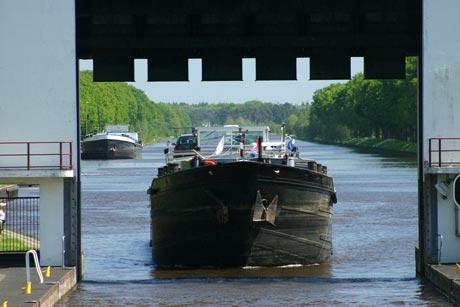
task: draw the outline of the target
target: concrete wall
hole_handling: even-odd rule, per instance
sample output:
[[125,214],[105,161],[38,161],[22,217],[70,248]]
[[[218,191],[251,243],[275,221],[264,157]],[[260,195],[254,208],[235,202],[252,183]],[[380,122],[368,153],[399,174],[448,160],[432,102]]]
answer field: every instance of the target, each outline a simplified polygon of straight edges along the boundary
[[[72,141],[76,143],[77,138],[76,91],[76,70],[75,19],[74,0],[0,0],[0,132],[0,142],[5,141]],[[1,159],[0,163],[12,163],[10,159]],[[74,157],[76,153],[76,146],[74,146]]]
[[[456,33],[460,28],[460,0],[423,0],[423,7],[423,124],[424,150],[423,154],[424,160],[428,160],[428,139],[432,137],[460,137],[460,40],[455,38]],[[425,223],[437,223],[437,225],[431,225],[429,229],[437,229],[437,239],[440,252],[437,256],[440,262],[460,262],[460,238],[456,234],[458,225],[456,215],[458,214],[453,203],[451,177],[442,173],[448,171],[452,174],[460,173],[458,166],[450,165],[449,170],[437,169],[437,183],[445,183],[448,188],[447,198],[437,192],[437,219],[433,221],[425,221]],[[449,162],[460,161],[460,153],[443,153],[442,162]],[[460,149],[460,141],[451,141],[443,145],[443,149]],[[432,160],[438,161],[439,157],[435,155]],[[425,172],[434,170],[425,169]],[[437,142],[434,146],[437,150]]]
[[428,148],[427,140],[431,137],[460,137],[460,40],[456,38],[456,34],[460,28],[460,0],[423,0],[423,74],[424,78],[423,83],[424,133],[425,147],[423,159],[427,160]]
[[[66,141],[73,141],[73,162],[74,170],[78,170],[77,147],[78,128],[77,107],[77,90],[75,24],[75,0],[0,0],[0,142]],[[46,265],[61,265],[62,237],[64,233],[64,207],[65,201],[64,177],[72,176],[71,180],[76,180],[77,172],[59,172],[48,170],[40,170],[8,172],[1,169],[6,166],[25,166],[27,159],[23,157],[13,158],[2,157],[0,161],[0,181],[19,183],[31,182],[40,184],[40,220],[39,233],[41,244],[41,264]],[[59,157],[34,157],[31,162],[32,166],[59,166]],[[32,145],[31,153],[59,153],[59,145]],[[0,153],[27,153],[25,145],[0,145]],[[64,158],[64,165],[68,164],[68,158]]]
[[438,210],[437,214],[438,232],[438,247],[440,251],[438,256],[441,263],[452,263],[460,261],[460,236],[458,236],[458,215],[459,213],[453,201],[453,179],[457,176],[449,175],[438,175],[438,183],[444,183],[447,188],[447,196],[443,196],[439,193],[437,193],[437,204]]
[[63,205],[64,197],[64,178],[42,179],[40,185],[40,224],[39,228],[40,246],[40,259],[41,265],[62,265],[62,238],[64,234],[64,209]]

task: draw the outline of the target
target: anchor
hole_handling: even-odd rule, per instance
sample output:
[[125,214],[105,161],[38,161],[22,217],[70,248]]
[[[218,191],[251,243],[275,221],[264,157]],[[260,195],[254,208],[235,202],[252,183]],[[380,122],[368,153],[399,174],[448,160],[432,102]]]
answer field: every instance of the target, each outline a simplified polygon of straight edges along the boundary
[[262,197],[260,192],[258,189],[254,206],[253,222],[267,222],[272,225],[276,227],[275,221],[278,202],[278,195],[275,195],[267,207],[268,201]]

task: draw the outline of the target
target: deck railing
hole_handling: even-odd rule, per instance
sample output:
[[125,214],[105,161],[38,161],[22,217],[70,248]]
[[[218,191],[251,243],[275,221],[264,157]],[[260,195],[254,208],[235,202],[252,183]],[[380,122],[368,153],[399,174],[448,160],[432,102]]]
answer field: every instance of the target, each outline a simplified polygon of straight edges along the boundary
[[429,150],[428,162],[430,167],[456,166],[460,166],[460,138],[429,138]]
[[72,170],[72,142],[64,141],[58,141],[56,142],[0,142],[0,169],[24,169],[28,170],[35,169],[47,169]]

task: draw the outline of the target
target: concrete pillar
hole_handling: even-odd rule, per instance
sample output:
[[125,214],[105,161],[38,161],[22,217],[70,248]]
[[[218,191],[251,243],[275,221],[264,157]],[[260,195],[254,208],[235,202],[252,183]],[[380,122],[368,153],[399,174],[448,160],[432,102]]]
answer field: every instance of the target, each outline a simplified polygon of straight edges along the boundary
[[[0,110],[1,118],[0,123],[1,141],[71,141],[76,142],[78,132],[76,107],[77,101],[77,87],[75,25],[75,0],[0,0]],[[73,146],[73,152],[75,157],[77,152],[77,146]]]
[[[425,182],[424,205],[425,214],[422,218],[425,253],[424,257],[425,263],[442,262],[460,262],[460,237],[456,233],[456,217],[458,213],[455,208],[452,192],[452,181],[460,172],[459,165],[452,164],[453,161],[460,161],[460,152],[451,152],[443,153],[443,161],[448,163],[443,168],[438,165],[430,167],[427,163],[429,159],[429,139],[434,137],[449,138],[460,137],[460,42],[457,38],[457,33],[460,28],[460,0],[423,0],[423,98],[423,158],[425,162],[424,173]],[[443,142],[444,149],[460,149],[460,140]],[[434,153],[431,158],[436,161],[439,159],[439,153]],[[434,143],[434,149],[438,149],[438,143]]]
[[64,235],[64,178],[60,178],[50,179],[52,178],[40,181],[40,223],[39,227],[40,247],[40,260],[42,265],[62,265],[62,238]]
[[[79,202],[78,189],[65,188],[64,180],[71,182],[70,186],[78,188],[79,168],[78,80],[77,78],[75,0],[0,0],[0,142],[9,142],[13,141],[26,142],[49,141],[72,142],[73,170],[72,177],[46,169],[15,172],[14,177],[17,182],[26,182],[32,180],[40,185],[41,206],[40,217],[41,260],[44,265],[61,265],[61,238],[65,232],[69,237],[72,258],[67,259],[67,265],[78,265],[80,247]],[[22,157],[15,160],[4,158],[0,159],[0,166],[22,166],[27,165]],[[56,165],[56,161],[49,158],[35,156],[32,161],[32,165]],[[53,148],[43,148],[38,145],[33,153],[46,153],[53,152]],[[26,152],[18,147],[11,149],[0,148],[0,152],[7,150],[11,153],[15,151]],[[0,172],[0,177],[7,176]]]
[[[460,0],[424,0],[423,9],[423,81],[424,137],[426,142],[431,137],[460,137],[460,41],[457,33],[460,28]],[[425,142],[424,151],[424,160],[428,160],[428,143]]]

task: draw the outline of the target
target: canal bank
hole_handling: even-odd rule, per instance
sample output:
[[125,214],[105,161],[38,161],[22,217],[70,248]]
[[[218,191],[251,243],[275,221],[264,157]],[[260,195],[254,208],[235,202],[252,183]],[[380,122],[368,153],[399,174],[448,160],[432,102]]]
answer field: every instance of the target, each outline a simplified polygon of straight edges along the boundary
[[334,145],[348,147],[364,153],[371,153],[387,155],[392,156],[401,156],[416,157],[417,153],[417,149],[415,143],[401,141],[394,139],[363,138],[354,138],[340,142],[323,141],[321,140],[315,142],[326,145]]
[[425,272],[425,276],[430,283],[431,283],[450,299],[456,306],[460,305],[460,270],[456,264],[446,265],[441,264],[437,265],[427,265]]
[[0,304],[7,302],[7,306],[53,306],[65,295],[75,287],[77,279],[75,267],[68,268],[52,267],[50,270],[50,277],[44,277],[44,283],[41,283],[35,270],[35,268],[31,268],[31,294],[25,294],[23,289],[26,285],[26,271],[24,267],[11,267],[7,268],[0,268]]
[[[422,278],[428,283],[437,289],[441,293],[447,297],[451,302],[457,306],[460,306],[460,264],[427,264],[424,268],[424,275]],[[418,276],[421,276],[420,272],[422,272],[420,257],[420,251],[417,247],[415,251],[416,265],[416,269]]]
[[297,141],[302,153],[328,166],[337,187],[338,204],[334,205],[333,230],[333,257],[329,263],[307,267],[255,268],[250,267],[231,270],[205,270],[157,271],[151,257],[150,240],[149,200],[146,191],[156,173],[155,169],[164,163],[163,151],[164,143],[145,147],[141,160],[109,161],[91,161],[82,165],[82,237],[85,256],[85,276],[74,292],[63,298],[57,306],[167,305],[195,304],[210,305],[274,305],[279,304],[302,305],[395,305],[452,306],[435,288],[415,276],[414,248],[417,244],[417,172],[415,159],[411,157],[394,157],[360,153],[350,148]]

